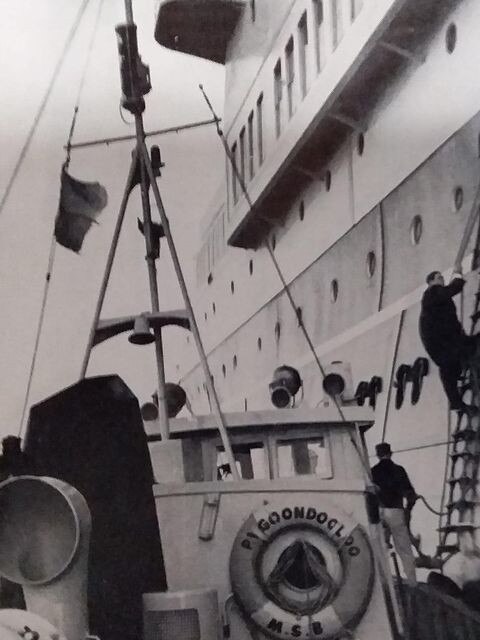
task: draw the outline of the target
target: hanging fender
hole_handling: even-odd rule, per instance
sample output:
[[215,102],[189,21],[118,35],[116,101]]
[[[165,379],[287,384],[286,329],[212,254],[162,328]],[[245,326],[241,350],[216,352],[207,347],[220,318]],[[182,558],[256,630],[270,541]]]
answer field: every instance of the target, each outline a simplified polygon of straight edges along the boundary
[[[273,501],[250,514],[238,532],[233,545],[230,558],[230,575],[232,590],[244,614],[268,636],[279,640],[286,637],[331,639],[349,633],[355,628],[364,614],[370,601],[374,582],[374,557],[365,529],[336,507],[323,501],[291,501]],[[317,583],[303,593],[317,588],[320,594],[316,601],[307,595],[307,604],[313,603],[313,607],[308,610],[294,599],[300,590],[290,584],[294,579],[289,573],[295,560],[294,555],[302,545],[308,547],[307,556],[321,559],[310,575],[315,576]],[[283,594],[271,588],[282,582],[282,557],[285,577]],[[332,565],[337,566],[336,579],[332,577]],[[288,601],[289,588],[294,596]]]

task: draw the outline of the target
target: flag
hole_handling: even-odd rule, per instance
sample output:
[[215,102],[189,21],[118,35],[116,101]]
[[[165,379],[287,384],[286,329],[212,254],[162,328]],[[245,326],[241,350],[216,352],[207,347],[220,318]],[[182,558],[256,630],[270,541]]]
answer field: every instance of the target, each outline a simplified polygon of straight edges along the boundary
[[59,205],[55,226],[55,235],[57,242],[66,248],[78,253],[81,249],[84,238],[87,232],[107,203],[108,199],[106,189],[97,182],[82,182],[69,175],[65,167],[63,167],[61,177],[61,189]]

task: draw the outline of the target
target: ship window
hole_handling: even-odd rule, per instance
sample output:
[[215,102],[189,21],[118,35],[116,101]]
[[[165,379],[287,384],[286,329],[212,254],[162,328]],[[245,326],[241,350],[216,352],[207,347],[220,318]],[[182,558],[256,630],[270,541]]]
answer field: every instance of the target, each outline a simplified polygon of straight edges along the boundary
[[248,409],[248,403],[247,398],[244,398],[244,411],[246,412]]
[[363,155],[365,143],[364,135],[363,133],[359,133],[357,137],[357,149],[359,156]]
[[261,337],[258,337],[257,342],[257,347],[258,351],[261,351],[262,349],[262,341]]
[[332,31],[332,41],[333,49],[336,49],[343,37],[343,28],[342,5],[342,0],[331,0]]
[[245,138],[245,128],[244,126],[240,132],[239,139],[239,143],[240,149],[239,147],[240,159],[240,176],[242,181],[246,180],[245,179],[246,153]]
[[222,372],[224,379],[226,376],[226,368],[225,364],[222,364]]
[[238,355],[234,354],[232,362],[234,371],[236,369],[238,365],[238,361],[237,356]]
[[204,320],[207,321],[207,316],[208,318],[207,313],[208,312],[205,312],[204,315]]
[[325,186],[327,193],[329,190],[330,192],[332,179],[330,170],[327,170],[324,175],[324,178]]
[[331,468],[330,457],[324,436],[315,438],[307,438],[283,439],[277,441],[277,450],[279,477],[291,477],[309,475],[313,475],[324,478],[331,477]]
[[233,279],[230,284],[231,293],[234,294],[235,290],[235,285]]
[[307,16],[306,12],[304,12],[298,24],[299,50],[300,85],[302,98],[305,97],[308,89],[307,76],[307,56],[309,40],[308,33]]
[[212,304],[212,309],[214,315],[216,312],[216,306],[214,301]]
[[294,109],[294,97],[293,93],[295,76],[294,61],[294,44],[293,37],[291,37],[288,42],[285,51],[286,84],[287,88],[287,96],[288,112],[289,118],[293,115]]
[[410,237],[412,245],[418,245],[420,241],[423,231],[423,224],[422,219],[420,215],[416,215],[413,219],[410,226]]
[[331,300],[334,304],[337,300],[339,291],[339,287],[338,280],[334,278],[331,282],[330,289],[330,294]]
[[450,23],[446,31],[446,48],[448,53],[452,53],[456,47],[457,37],[457,29],[455,23]]
[[232,145],[231,152],[232,185],[232,189],[233,199],[234,203],[237,203],[238,199],[238,186],[237,181],[238,183],[237,170],[237,144],[236,142]]
[[300,203],[299,208],[299,217],[302,222],[304,220],[305,212],[305,207],[303,199]]
[[259,167],[263,162],[264,157],[263,152],[263,93],[258,98],[256,107],[257,115],[257,143],[258,157],[258,161]]
[[351,21],[353,22],[361,11],[363,4],[363,0],[350,0],[350,13]]
[[[238,473],[242,479],[265,479],[269,476],[267,472],[268,466],[265,449],[263,442],[254,442],[256,443],[236,444],[231,445]],[[216,474],[217,480],[229,481],[233,480],[230,468],[223,446],[217,446],[216,451]]]
[[254,137],[253,130],[253,119],[254,115],[252,110],[248,118],[248,155],[249,163],[248,161],[249,173],[249,179],[253,178],[255,169],[254,164],[254,144],[253,135]]
[[279,137],[281,132],[281,105],[283,93],[282,80],[282,75],[281,62],[282,61],[278,60],[275,66],[274,71],[274,93],[275,115],[275,126],[276,136]]
[[463,205],[464,199],[464,193],[462,187],[458,186],[454,189],[453,196],[453,201],[454,203],[455,211],[459,211]]
[[279,321],[277,321],[275,325],[275,329],[274,329],[276,341],[279,342],[280,337],[281,333],[281,325]]
[[249,274],[252,275],[253,273],[253,259],[250,259],[249,264]]
[[314,15],[315,27],[315,49],[317,69],[317,73],[320,72],[323,63],[321,51],[322,46],[321,33],[321,29],[323,22],[323,4],[322,0],[313,0]]
[[213,274],[210,272],[208,275],[207,280],[207,284],[210,285],[212,283],[213,279]]
[[376,257],[375,252],[371,251],[367,253],[366,265],[367,275],[370,279],[374,275],[376,268]]

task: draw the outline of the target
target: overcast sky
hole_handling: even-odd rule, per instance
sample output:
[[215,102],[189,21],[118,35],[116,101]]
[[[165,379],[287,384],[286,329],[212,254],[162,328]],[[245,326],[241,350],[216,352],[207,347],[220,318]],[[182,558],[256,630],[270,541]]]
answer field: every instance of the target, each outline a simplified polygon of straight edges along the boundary
[[[50,244],[59,195],[59,175],[74,107],[93,29],[99,0],[91,0],[76,36],[72,41],[44,113],[0,219],[0,354],[2,369],[0,380],[0,434],[17,433],[33,349]],[[34,378],[31,401],[36,402],[75,382],[78,377],[110,241],[130,161],[131,142],[73,152],[70,170],[76,178],[101,182],[108,190],[109,204],[87,236],[80,256],[58,246],[43,333]],[[0,194],[4,191],[81,4],[81,0],[0,0],[0,74],[1,84],[0,121]],[[213,127],[150,139],[161,146],[165,166],[160,186],[184,268],[191,283],[198,238],[198,223],[221,180],[224,163],[220,144]],[[164,49],[154,42],[155,0],[138,0],[133,2],[142,59],[150,66],[153,90],[147,97],[146,129],[156,129],[210,118],[197,84],[203,83],[220,115],[223,107],[223,67]],[[74,141],[133,133],[135,128],[121,121],[119,110],[120,86],[114,25],[124,20],[124,0],[104,0],[98,29],[81,99]],[[102,317],[132,314],[149,309],[148,284],[142,239],[135,227],[137,215],[141,215],[138,187],[132,196]],[[143,402],[155,388],[153,347],[131,347],[124,335],[95,348],[89,374],[119,373]],[[162,310],[182,306],[165,248],[159,267],[160,294]]]

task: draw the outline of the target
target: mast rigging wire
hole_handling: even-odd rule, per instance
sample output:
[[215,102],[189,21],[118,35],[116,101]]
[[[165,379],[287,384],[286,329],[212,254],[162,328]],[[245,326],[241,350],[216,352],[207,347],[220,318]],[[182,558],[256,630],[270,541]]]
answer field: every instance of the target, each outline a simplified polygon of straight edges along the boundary
[[81,21],[90,0],[83,0],[75,19],[66,39],[57,64],[56,64],[45,94],[41,102],[15,165],[0,202],[0,217],[3,212],[4,208],[30,146],[30,145],[54,87],[64,61],[78,30]]
[[[325,370],[321,362],[301,316],[297,314],[297,306],[291,292],[289,284],[287,283],[282,270],[274,254],[274,249],[267,240],[264,245],[267,250],[276,272],[281,282],[283,289],[298,320],[298,325],[303,334],[312,355],[323,379],[326,375]],[[225,153],[235,174],[251,212],[254,212],[254,206],[249,194],[244,178],[237,167],[235,159],[227,143],[222,130],[219,125],[220,120],[216,114],[210,101],[204,90],[203,86],[200,83],[199,87],[210,110],[214,118],[218,135],[224,148]],[[371,484],[372,480],[371,471],[355,439],[351,435],[350,440],[358,457],[366,478],[367,484]],[[347,423],[346,417],[336,396],[331,397],[342,422]],[[261,220],[271,226],[271,221],[267,219],[257,211],[256,214]]]
[[[51,278],[55,260],[56,246],[55,229],[52,230],[51,241],[45,280],[34,345],[23,405],[19,428],[19,436],[22,436],[25,426],[25,421],[36,364],[41,337],[43,330],[45,315],[50,288]],[[83,92],[87,71],[89,66],[94,43],[98,28],[104,0],[99,0],[94,27],[89,43],[80,81],[73,115],[66,146],[66,157],[63,168],[68,169],[70,162],[71,141],[74,134],[81,96]],[[86,0],[77,16],[76,22],[69,35],[71,36],[67,41],[68,46],[64,50],[57,66],[53,81],[46,94],[50,92],[69,46],[78,29],[80,22],[89,0]],[[43,104],[43,108],[48,100],[48,94]],[[40,118],[41,112],[37,122]]]

